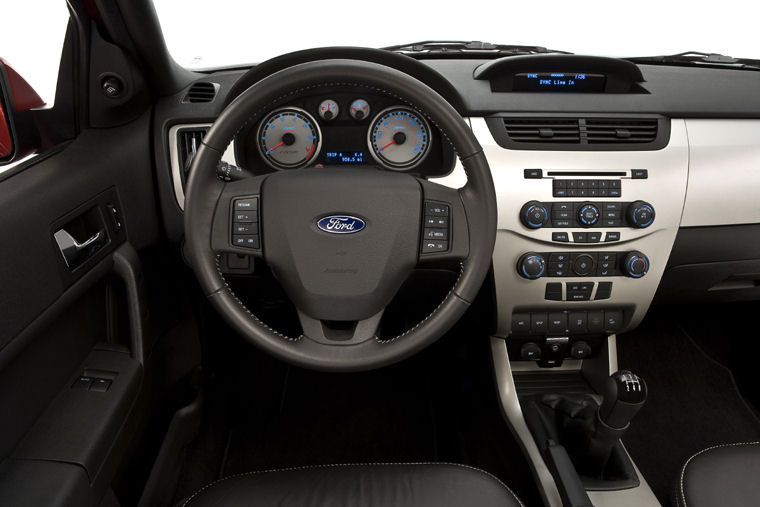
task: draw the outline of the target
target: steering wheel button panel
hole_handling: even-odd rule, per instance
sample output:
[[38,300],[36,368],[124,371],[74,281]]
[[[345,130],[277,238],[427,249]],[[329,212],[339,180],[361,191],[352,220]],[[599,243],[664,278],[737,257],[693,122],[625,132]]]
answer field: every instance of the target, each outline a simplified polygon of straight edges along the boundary
[[450,206],[445,203],[430,201],[424,201],[425,216],[423,218],[423,229],[421,249],[421,254],[441,253],[449,250],[450,230]]
[[232,208],[231,240],[233,246],[244,248],[257,249],[261,248],[258,213],[259,206],[258,197],[248,197],[233,200]]

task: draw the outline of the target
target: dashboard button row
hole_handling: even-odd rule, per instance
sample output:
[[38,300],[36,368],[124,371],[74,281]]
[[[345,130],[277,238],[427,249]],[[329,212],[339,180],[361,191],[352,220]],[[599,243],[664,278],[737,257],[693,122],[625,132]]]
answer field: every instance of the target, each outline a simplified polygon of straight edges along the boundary
[[516,313],[512,314],[512,321],[511,330],[514,335],[548,335],[603,333],[614,333],[623,329],[623,312],[619,310],[596,310],[594,311],[571,311]]

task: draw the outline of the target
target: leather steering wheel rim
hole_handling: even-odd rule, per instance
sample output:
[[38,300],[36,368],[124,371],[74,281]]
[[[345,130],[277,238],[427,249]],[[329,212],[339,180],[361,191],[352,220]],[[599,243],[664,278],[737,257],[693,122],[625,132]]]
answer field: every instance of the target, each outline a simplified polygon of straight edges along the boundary
[[[278,358],[306,368],[330,371],[355,371],[372,369],[396,362],[413,354],[432,343],[446,332],[462,316],[477,294],[489,269],[495,241],[497,216],[495,191],[489,167],[481,147],[468,125],[452,106],[431,88],[406,74],[382,65],[358,60],[322,60],[294,66],[271,75],[254,84],[227,106],[207,133],[194,159],[187,187],[184,219],[187,254],[201,286],[212,305],[234,329],[250,342]],[[219,209],[218,205],[227,185],[216,177],[216,168],[227,146],[242,129],[255,124],[272,108],[320,87],[341,85],[365,88],[369,92],[387,95],[423,114],[441,133],[453,147],[467,175],[468,183],[455,193],[465,211],[468,243],[467,256],[460,261],[460,276],[441,304],[426,318],[411,329],[390,340],[373,339],[349,346],[327,346],[305,337],[288,337],[272,329],[256,317],[240,300],[226,282],[220,267],[220,255],[210,240]]]

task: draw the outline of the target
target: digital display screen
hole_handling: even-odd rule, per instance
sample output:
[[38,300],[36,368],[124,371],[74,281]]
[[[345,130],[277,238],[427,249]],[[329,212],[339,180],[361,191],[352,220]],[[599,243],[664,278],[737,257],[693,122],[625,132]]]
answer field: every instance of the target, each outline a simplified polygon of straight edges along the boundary
[[363,151],[327,151],[325,154],[325,164],[328,165],[355,164],[363,164],[365,159],[365,155]]
[[539,72],[535,73],[518,73],[513,76],[513,91],[534,92],[563,92],[586,93],[603,92],[605,87],[606,77],[604,74],[593,74],[578,72]]

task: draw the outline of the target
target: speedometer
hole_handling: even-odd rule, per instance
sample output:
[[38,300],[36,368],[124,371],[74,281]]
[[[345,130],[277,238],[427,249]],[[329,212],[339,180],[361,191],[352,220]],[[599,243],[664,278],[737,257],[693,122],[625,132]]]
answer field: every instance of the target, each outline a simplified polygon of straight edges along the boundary
[[410,109],[399,107],[394,107],[382,111],[376,116],[370,127],[368,134],[368,144],[373,157],[382,165],[393,170],[403,170],[413,168],[423,161],[429,152],[430,140],[430,129],[424,118],[416,112]]
[[321,134],[318,125],[312,116],[302,109],[291,107],[275,110],[262,121],[259,127],[257,137],[257,145],[262,156],[270,166],[280,169],[291,169],[305,166],[318,154],[321,144]]

